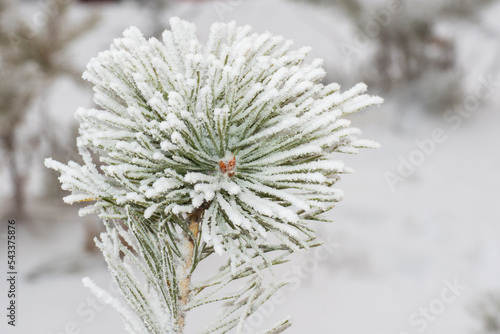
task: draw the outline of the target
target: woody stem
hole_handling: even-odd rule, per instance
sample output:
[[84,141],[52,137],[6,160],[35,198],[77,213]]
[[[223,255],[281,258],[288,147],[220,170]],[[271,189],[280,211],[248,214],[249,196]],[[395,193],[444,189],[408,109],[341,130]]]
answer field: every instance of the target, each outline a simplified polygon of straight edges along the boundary
[[199,234],[199,221],[204,209],[198,209],[189,215],[189,230],[192,232],[192,236],[186,234],[185,239],[185,243],[187,251],[179,288],[179,294],[180,312],[178,321],[180,333],[182,333],[185,326],[185,308],[189,300],[191,289],[191,282],[192,268],[194,263],[194,259],[197,239]]

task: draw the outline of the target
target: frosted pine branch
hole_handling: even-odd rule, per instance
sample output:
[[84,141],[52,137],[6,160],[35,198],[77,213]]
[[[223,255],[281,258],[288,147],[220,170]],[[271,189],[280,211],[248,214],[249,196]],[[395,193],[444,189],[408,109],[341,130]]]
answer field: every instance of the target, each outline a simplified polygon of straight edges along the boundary
[[[126,302],[150,333],[174,333],[183,331],[186,312],[193,308],[223,300],[228,301],[219,316],[203,333],[225,333],[234,328],[240,332],[244,322],[280,285],[265,288],[261,285],[266,269],[286,261],[286,255],[317,245],[314,232],[308,226],[310,222],[328,220],[322,215],[343,197],[343,191],[334,187],[341,174],[353,172],[339,160],[340,153],[357,153],[360,148],[376,148],[377,143],[358,139],[361,131],[352,127],[343,116],[383,102],[381,98],[365,94],[367,85],[359,84],[342,93],[338,84],[322,85],[324,73],[321,60],[305,61],[309,48],[294,50],[292,42],[268,33],[256,35],[249,26],[239,27],[234,23],[217,23],[212,26],[207,44],[203,45],[197,40],[194,24],[173,17],[170,31],[164,31],[162,42],[155,38],[146,39],[137,28],[130,28],[106,50],[90,61],[83,77],[94,84],[95,102],[101,109],[79,109],[80,133],[77,142],[83,161],[82,165],[72,162],[64,164],[47,159],[45,165],[60,172],[63,189],[72,193],[64,199],[69,203],[89,201],[92,205],[79,211],[82,215],[96,212],[106,221],[107,229],[98,243]],[[229,256],[228,264],[204,283],[193,282],[191,276],[200,261],[215,253]],[[242,279],[243,288],[234,292],[223,291],[227,283]],[[265,332],[277,333],[287,328],[291,322],[287,318]],[[128,328],[139,328],[128,319]]]

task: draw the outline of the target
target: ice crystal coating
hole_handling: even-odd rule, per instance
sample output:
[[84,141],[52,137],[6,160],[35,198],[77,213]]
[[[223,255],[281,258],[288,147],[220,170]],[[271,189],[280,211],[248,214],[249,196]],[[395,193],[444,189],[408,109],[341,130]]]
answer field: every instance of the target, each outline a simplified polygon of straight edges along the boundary
[[[48,159],[45,165],[60,172],[63,189],[73,192],[64,199],[68,202],[96,201],[89,207],[82,209],[81,215],[97,211],[104,218],[126,219],[132,213],[143,218],[141,222],[168,235],[179,227],[186,229],[185,217],[201,208],[201,242],[211,245],[217,253],[228,252],[235,264],[252,259],[247,253],[248,248],[261,252],[258,246],[273,242],[266,237],[270,232],[279,244],[291,250],[307,247],[306,241],[313,237],[307,221],[325,220],[318,216],[331,209],[334,203],[342,199],[342,191],[333,187],[340,175],[352,171],[339,160],[340,153],[356,153],[360,147],[377,147],[374,142],[356,139],[361,132],[342,116],[382,102],[381,98],[365,94],[366,85],[360,83],[342,93],[338,84],[322,85],[325,73],[321,60],[305,61],[309,48],[293,49],[293,43],[279,36],[253,33],[249,26],[238,27],[235,23],[216,23],[211,28],[207,44],[203,45],[197,40],[194,24],[175,18],[171,20],[171,30],[163,33],[163,43],[155,38],[145,39],[137,28],[130,28],[106,50],[90,61],[83,77],[94,85],[95,101],[101,109],[79,109],[80,133],[77,143],[85,164],[70,162],[66,165]],[[92,153],[99,155],[100,167],[95,166]]]

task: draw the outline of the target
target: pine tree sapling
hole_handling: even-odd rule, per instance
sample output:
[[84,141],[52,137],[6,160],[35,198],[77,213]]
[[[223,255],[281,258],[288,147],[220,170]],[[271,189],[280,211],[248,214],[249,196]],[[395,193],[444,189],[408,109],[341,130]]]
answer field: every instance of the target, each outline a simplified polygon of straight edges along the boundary
[[[70,161],[67,165],[48,159],[45,165],[60,172],[62,188],[72,193],[63,200],[68,203],[90,201],[91,205],[80,210],[81,215],[96,213],[103,219],[107,229],[97,242],[126,304],[98,288],[87,278],[84,283],[106,302],[115,306],[125,319],[129,333],[179,333],[183,331],[186,313],[193,308],[219,301],[226,301],[218,314],[201,333],[226,333],[233,329],[240,333],[247,318],[284,284],[264,285],[264,269],[284,262],[289,254],[318,244],[309,222],[328,220],[321,215],[342,199],[342,191],[332,187],[341,174],[352,171],[338,159],[338,153],[357,153],[359,148],[375,148],[377,143],[356,138],[360,133],[343,116],[382,102],[381,98],[365,94],[366,86],[362,83],[342,93],[338,84],[323,85],[321,81],[325,74],[321,60],[305,61],[309,48],[294,50],[291,42],[277,36],[253,33],[249,26],[239,27],[232,23],[216,23],[211,28],[207,44],[203,45],[197,40],[194,24],[173,17],[170,30],[163,33],[162,42],[154,38],[145,39],[137,28],[130,28],[106,50],[90,61],[83,77],[94,84],[95,100],[101,109],[81,109],[76,113],[81,127],[77,142],[84,165]],[[214,253],[228,255],[228,262],[212,276],[199,283],[191,279],[198,263]],[[263,333],[279,333],[291,325],[288,317]],[[228,291],[228,283],[240,280],[242,287],[234,292]]]

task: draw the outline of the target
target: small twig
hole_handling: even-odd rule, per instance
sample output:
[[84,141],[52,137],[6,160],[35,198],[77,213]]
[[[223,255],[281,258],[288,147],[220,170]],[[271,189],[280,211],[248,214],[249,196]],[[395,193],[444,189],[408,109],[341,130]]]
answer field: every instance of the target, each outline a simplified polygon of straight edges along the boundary
[[185,239],[187,251],[183,273],[179,288],[180,289],[179,300],[181,305],[178,322],[180,334],[182,333],[185,325],[185,306],[188,304],[191,291],[191,282],[192,268],[194,263],[196,244],[199,233],[199,226],[201,217],[205,209],[205,206],[201,206],[187,216],[190,222],[189,229],[192,233],[192,236],[186,235]]

